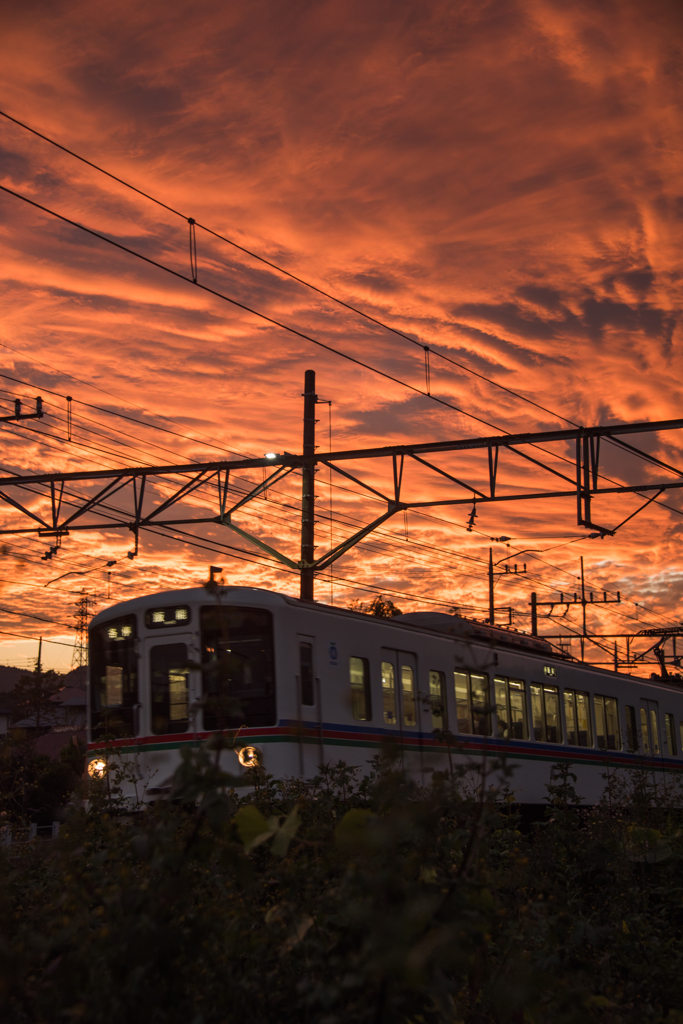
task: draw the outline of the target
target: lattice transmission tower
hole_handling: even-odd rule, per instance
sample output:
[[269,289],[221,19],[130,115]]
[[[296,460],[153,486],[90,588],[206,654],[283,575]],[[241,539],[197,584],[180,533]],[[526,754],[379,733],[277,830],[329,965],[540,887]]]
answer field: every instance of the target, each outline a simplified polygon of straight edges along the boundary
[[95,597],[82,590],[76,604],[76,611],[74,617],[76,621],[76,640],[72,657],[72,668],[88,665],[88,626],[96,601]]

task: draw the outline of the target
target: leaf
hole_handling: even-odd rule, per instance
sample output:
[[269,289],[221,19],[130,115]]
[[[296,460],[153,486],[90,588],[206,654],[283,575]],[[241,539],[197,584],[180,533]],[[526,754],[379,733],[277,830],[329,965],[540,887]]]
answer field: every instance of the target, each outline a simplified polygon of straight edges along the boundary
[[276,831],[272,846],[272,851],[276,856],[284,857],[287,853],[289,846],[297,831],[301,823],[299,815],[298,805],[295,805],[282,824]]
[[357,848],[362,845],[365,838],[368,825],[373,815],[371,810],[355,808],[347,811],[335,829],[335,839],[338,846],[349,851]]
[[295,929],[290,935],[282,947],[282,952],[288,952],[302,941],[309,929],[314,923],[314,918],[309,916],[301,919]]
[[268,822],[255,806],[247,805],[240,808],[235,815],[234,819],[240,838],[244,845],[246,854],[271,837],[270,836],[276,831],[278,819],[273,817]]

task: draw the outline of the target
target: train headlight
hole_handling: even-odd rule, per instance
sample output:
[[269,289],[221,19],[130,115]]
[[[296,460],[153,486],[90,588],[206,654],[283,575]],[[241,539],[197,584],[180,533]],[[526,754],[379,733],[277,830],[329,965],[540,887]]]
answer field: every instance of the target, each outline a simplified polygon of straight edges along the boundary
[[260,750],[253,746],[246,746],[237,751],[238,760],[243,767],[250,768],[260,766],[262,762],[262,755]]
[[92,759],[88,764],[87,771],[91,778],[100,779],[104,777],[107,769],[107,762],[101,758]]

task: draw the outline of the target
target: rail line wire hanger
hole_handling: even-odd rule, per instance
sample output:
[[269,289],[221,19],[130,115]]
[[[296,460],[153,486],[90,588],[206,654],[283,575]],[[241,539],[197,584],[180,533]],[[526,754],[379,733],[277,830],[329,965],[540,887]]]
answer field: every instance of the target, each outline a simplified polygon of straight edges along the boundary
[[[398,512],[434,507],[471,506],[470,525],[485,504],[567,497],[576,499],[578,525],[594,530],[594,537],[610,536],[665,491],[683,487],[683,472],[624,441],[623,436],[683,429],[683,419],[619,424],[326,452],[318,452],[315,443],[315,371],[306,371],[304,394],[304,441],[302,454],[274,453],[258,458],[10,476],[0,478],[0,500],[22,518],[0,529],[0,535],[35,534],[62,538],[72,531],[129,529],[136,537],[131,559],[138,554],[140,532],[147,528],[172,530],[180,525],[221,524],[286,566],[301,573],[302,596],[311,601],[315,577]],[[315,557],[315,472],[321,465],[385,503],[385,510],[366,525]],[[298,559],[288,556],[234,522],[235,515],[250,502],[296,471],[302,475],[301,551]],[[600,440],[607,439],[669,474],[668,479],[623,485],[604,480],[599,471]],[[614,529],[593,523],[592,503],[598,496],[630,493],[651,497]],[[549,474],[553,484],[546,490],[525,489],[518,472],[512,486],[502,487],[499,478],[500,454],[519,459]],[[426,500],[410,493],[404,469],[413,463],[449,484],[446,494]],[[487,459],[478,476],[470,467],[454,473],[435,463],[437,457],[480,452]],[[575,473],[573,477],[548,462],[555,454],[540,447],[554,442],[575,444]],[[231,505],[230,473],[266,469],[265,477]],[[353,462],[372,468],[387,462],[393,485],[383,490],[363,479]],[[202,485],[215,482],[217,502],[207,498],[204,507],[185,503],[174,517],[171,512]],[[98,487],[94,496],[75,493],[73,484]],[[158,483],[164,480],[175,488],[170,496],[158,494]],[[123,491],[128,508],[111,505],[111,499]],[[36,414],[18,414],[30,418],[43,417],[42,402],[38,398]],[[488,492],[482,489],[481,476],[488,482]]]
[[29,413],[22,413],[22,401],[17,398],[14,401],[14,413],[6,416],[0,416],[0,422],[13,422],[32,419],[42,419],[45,414],[43,407],[43,401],[42,397],[35,398],[36,408],[35,412]]

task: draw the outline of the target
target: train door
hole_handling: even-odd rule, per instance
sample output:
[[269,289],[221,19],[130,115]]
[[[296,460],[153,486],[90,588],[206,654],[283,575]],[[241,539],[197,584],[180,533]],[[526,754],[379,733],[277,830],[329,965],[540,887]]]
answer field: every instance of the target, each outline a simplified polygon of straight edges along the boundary
[[415,654],[391,649],[383,648],[381,654],[382,709],[383,727],[399,731],[401,747],[412,732],[417,736],[419,729],[419,705],[417,687],[417,667]]
[[640,731],[642,752],[647,757],[662,759],[662,739],[659,718],[659,709],[657,701],[643,698],[639,702],[639,717],[638,726]]
[[183,633],[167,637],[151,638],[143,641],[141,655],[146,669],[148,684],[143,700],[141,730],[153,736],[183,734],[196,731],[195,715],[200,695],[196,677],[198,673],[191,671],[191,665],[195,663],[197,654],[192,633]]
[[297,633],[297,677],[299,768],[301,777],[310,777],[317,774],[318,768],[324,761],[320,680],[316,674],[316,652],[315,637]]

